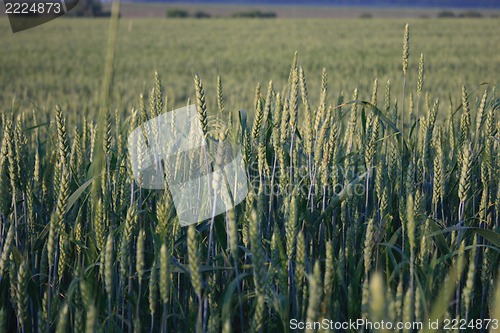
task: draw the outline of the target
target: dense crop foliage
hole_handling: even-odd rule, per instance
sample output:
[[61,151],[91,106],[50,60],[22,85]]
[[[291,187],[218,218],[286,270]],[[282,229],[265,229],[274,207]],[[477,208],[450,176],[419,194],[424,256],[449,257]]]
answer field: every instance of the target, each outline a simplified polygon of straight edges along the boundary
[[[0,159],[0,331],[151,332],[255,332],[288,331],[290,319],[314,322],[326,318],[337,322],[365,318],[374,321],[409,322],[446,319],[500,318],[498,275],[500,204],[500,179],[499,100],[492,85],[472,94],[464,87],[456,94],[461,103],[450,105],[445,94],[438,100],[422,55],[417,66],[409,66],[413,61],[408,26],[403,39],[403,61],[386,67],[402,85],[395,91],[389,81],[375,80],[369,91],[333,95],[330,73],[324,69],[315,85],[296,54],[283,79],[250,89],[252,123],[225,101],[238,88],[218,77],[212,89],[206,89],[203,75],[194,75],[193,99],[210,140],[230,140],[242,145],[251,190],[245,201],[234,209],[195,226],[180,228],[170,192],[139,189],[132,178],[125,142],[131,130],[168,109],[164,85],[157,74],[147,96],[141,95],[130,112],[106,112],[101,123],[85,117],[69,127],[70,110],[55,105],[48,121],[32,110],[2,102]],[[322,59],[302,57],[315,68]]]

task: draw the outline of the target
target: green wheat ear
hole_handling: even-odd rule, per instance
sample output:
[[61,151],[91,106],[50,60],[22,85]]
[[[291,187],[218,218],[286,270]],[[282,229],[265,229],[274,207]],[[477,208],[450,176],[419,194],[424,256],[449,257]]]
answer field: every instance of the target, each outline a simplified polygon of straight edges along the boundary
[[68,303],[64,303],[64,304],[59,314],[59,316],[57,324],[56,333],[62,333],[67,332],[67,328],[69,319],[68,316],[69,312],[69,308]]
[[222,80],[220,76],[217,76],[217,102],[219,113],[223,114],[225,110],[224,105],[224,98],[222,84]]
[[112,298],[114,284],[113,283],[114,249],[114,244],[113,233],[109,231],[106,243],[105,252],[105,262],[104,260],[105,265],[104,272],[105,287],[107,292],[108,299]]
[[19,267],[17,275],[17,298],[18,296],[17,305],[17,313],[21,326],[25,328],[28,323],[27,318],[28,320],[29,302],[28,287],[28,283],[31,278],[31,275],[25,259]]
[[206,135],[208,131],[208,119],[206,101],[205,97],[205,93],[202,82],[199,76],[195,74],[194,81],[196,94],[197,106],[197,110],[200,122],[201,122],[202,126],[203,133]]
[[163,304],[166,304],[168,301],[169,292],[170,278],[170,273],[169,266],[170,256],[169,252],[165,243],[161,244],[160,257],[160,271],[159,278],[160,296]]
[[421,95],[424,83],[424,55],[423,52],[420,56],[419,67],[418,71],[417,90],[417,94],[419,98]]
[[382,276],[379,272],[373,274],[369,282],[370,306],[370,319],[377,321],[381,321],[387,318],[387,312],[386,308],[387,304],[386,299],[385,288]]
[[[319,307],[321,303],[322,293],[321,286],[322,288],[321,282],[322,276],[321,272],[321,268],[319,262],[317,261],[314,266],[313,273],[309,277],[309,297],[307,311],[307,322],[313,322],[318,321],[319,315]],[[311,329],[307,329],[306,332],[315,332]]]
[[193,224],[188,227],[188,249],[189,269],[191,276],[191,284],[196,294],[199,298],[201,295],[201,288],[202,284],[200,272],[200,265],[198,253],[198,243],[196,237],[196,230]]

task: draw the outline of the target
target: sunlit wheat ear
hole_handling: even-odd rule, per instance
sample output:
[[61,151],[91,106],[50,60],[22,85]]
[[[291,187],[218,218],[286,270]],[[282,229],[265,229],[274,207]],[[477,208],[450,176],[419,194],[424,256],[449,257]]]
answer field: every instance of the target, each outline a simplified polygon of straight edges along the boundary
[[[330,132],[333,134],[331,139],[324,141],[322,159],[320,160],[319,173],[320,183],[323,189],[323,194],[325,197],[325,192],[328,185],[328,178],[330,175],[330,171],[329,164],[333,157],[335,147],[334,146],[333,142],[335,142],[338,133],[337,128],[335,125],[331,127]],[[331,174],[333,183],[336,184],[336,174],[332,172]]]
[[485,140],[485,158],[487,162],[491,162],[493,158],[494,154],[493,149],[494,151],[494,145],[496,140],[494,138],[498,130],[495,124],[495,114],[493,108],[489,108],[487,112],[486,118],[486,122],[485,127],[486,127]]
[[325,120],[323,121],[319,131],[317,134],[314,149],[314,161],[317,168],[319,168],[324,154],[326,154],[325,147],[325,142],[327,138],[327,134],[330,127],[330,121],[329,117],[330,113],[326,111],[327,116]]
[[[407,167],[406,174],[405,182],[404,186],[405,194],[408,195],[414,192],[415,190],[415,173],[419,173],[423,167],[422,166],[419,170],[419,164],[423,164],[423,162],[420,158],[417,162],[417,166],[412,162],[414,161],[410,161]],[[400,205],[405,206],[405,202]]]
[[156,312],[156,308],[158,295],[158,275],[157,260],[153,260],[153,264],[152,264],[149,277],[148,290],[148,300],[149,310],[151,314],[151,315],[153,319]]
[[376,115],[370,127],[370,133],[369,131],[370,136],[367,143],[365,153],[365,162],[367,170],[371,170],[372,166],[376,164],[375,159],[374,161],[376,151],[376,147],[379,135],[380,125],[379,117]]
[[145,242],[146,234],[144,229],[140,229],[137,239],[136,251],[136,269],[138,276],[138,280],[140,286],[142,283],[145,271],[145,256],[144,252],[145,248]]
[[466,87],[464,85],[462,88],[462,114],[460,124],[460,129],[459,144],[461,148],[469,137],[469,133],[471,124],[471,119],[469,99]]
[[[409,287],[406,291],[404,299],[403,314],[403,320],[406,322],[412,322],[415,310],[414,309],[414,296],[413,289]],[[412,332],[409,329],[405,328],[403,330],[404,333],[408,333]]]
[[199,269],[200,269],[200,265],[198,253],[198,243],[196,237],[196,229],[194,225],[190,225],[188,228],[188,251],[189,269],[191,277],[191,284],[196,294],[199,298],[201,296],[201,292],[202,284],[201,277]]
[[59,281],[62,279],[68,257],[69,249],[69,242],[67,236],[66,229],[66,225],[62,223],[61,229],[61,233],[59,237],[59,250],[60,248],[59,259],[57,265],[57,274]]
[[253,190],[250,190],[246,198],[245,203],[245,207],[244,220],[242,230],[242,239],[243,243],[247,248],[249,247],[250,239],[249,230],[250,216],[254,202],[255,198],[255,194],[254,194]]
[[378,85],[378,79],[376,78],[375,77],[372,88],[371,103],[372,104],[376,106],[377,104]]
[[407,232],[408,238],[410,245],[410,250],[414,253],[416,246],[416,229],[415,212],[413,194],[410,193],[408,197],[407,212]]
[[296,234],[298,218],[297,195],[295,190],[290,197],[290,202],[288,206],[289,213],[288,218],[285,223],[286,248],[287,257],[289,260],[286,265],[289,265],[295,253],[296,238]]
[[285,98],[281,115],[280,134],[280,145],[283,146],[288,139],[289,135],[289,123],[290,117],[289,100]]
[[299,94],[299,75],[298,68],[296,67],[292,69],[292,78],[290,86],[290,104],[289,102],[290,110],[290,127],[293,132],[297,128],[299,101],[298,102]]
[[407,75],[408,67],[408,63],[409,53],[410,43],[409,45],[410,37],[409,26],[410,25],[406,24],[405,29],[403,41],[403,60],[402,65],[403,75],[405,76]]
[[296,257],[295,262],[296,262],[295,269],[295,282],[296,288],[301,289],[302,285],[305,275],[306,251],[306,247],[304,235],[302,230],[299,230],[297,237]]
[[232,326],[229,316],[223,323],[222,329],[222,333],[228,333],[232,332]]
[[488,90],[486,89],[483,94],[477,111],[476,120],[476,130],[475,132],[476,140],[479,140],[481,135],[480,130],[486,118],[486,104],[488,96]]
[[151,119],[155,118],[156,117],[156,113],[155,106],[157,104],[156,99],[157,94],[156,93],[156,87],[152,87],[154,88],[151,88],[149,96],[149,113],[148,118]]
[[259,100],[260,100],[262,96],[261,89],[261,84],[262,83],[258,82],[255,89],[254,98],[254,105],[255,111],[257,108],[257,104]]
[[124,227],[121,239],[120,254],[120,271],[122,280],[124,280],[126,276],[128,270],[130,251],[130,243],[133,231],[137,223],[137,212],[136,207],[133,203],[128,209]]
[[265,308],[264,296],[258,293],[254,312],[254,315],[252,319],[250,331],[253,332],[258,332],[262,329],[263,325],[264,313]]
[[219,113],[223,114],[225,110],[224,105],[224,98],[223,91],[222,80],[220,76],[217,76],[217,104]]
[[238,229],[235,209],[230,209],[230,210],[226,212],[227,227],[229,239],[229,246],[233,260],[237,261],[238,259],[238,246],[239,242],[238,233]]
[[8,230],[3,247],[2,252],[0,259],[0,277],[3,277],[6,270],[6,266],[7,268],[9,264],[9,257],[14,237],[14,225],[15,224],[11,223]]
[[[156,228],[156,232],[163,237],[165,237],[166,228],[170,218],[172,214],[173,207],[172,196],[168,189],[169,187],[168,182],[165,183],[166,190],[160,198],[156,203],[159,217],[159,222]],[[181,157],[177,157],[175,162],[163,159],[164,166],[163,168],[164,172],[163,181],[174,178],[180,172],[180,168],[178,163],[181,161]],[[176,133],[176,129],[175,132],[172,128],[172,133]]]
[[380,201],[380,212],[381,212],[380,216],[383,218],[387,215],[389,204],[389,190],[386,188],[388,187],[384,187]]
[[471,299],[473,295],[474,284],[474,280],[476,275],[476,264],[477,242],[477,235],[475,235],[469,257],[469,265],[466,278],[465,286],[463,290],[463,302],[465,310],[465,313],[463,313],[463,317],[468,317],[471,304]]
[[8,154],[7,158],[8,162],[8,175],[10,179],[10,188],[12,192],[12,196],[13,204],[15,205],[19,193],[20,177],[20,167],[18,157],[18,153],[16,150],[16,141],[13,124],[9,120],[10,124],[4,132],[7,137],[7,146]]
[[49,226],[49,233],[47,241],[47,248],[48,264],[49,268],[54,266],[56,243],[58,226],[58,222],[56,214],[52,214],[50,219]]
[[289,73],[288,82],[287,88],[291,86],[293,78],[293,71],[298,68],[299,64],[299,60],[298,51],[295,51],[294,55],[290,69]]
[[304,146],[306,155],[310,155],[312,152],[312,142],[313,138],[312,127],[312,121],[311,108],[309,102],[306,76],[304,70],[301,65],[299,68],[299,78],[301,95],[302,103],[304,107],[304,118],[303,123],[304,133],[305,139],[304,137],[305,142]]
[[56,333],[63,333],[67,332],[69,317],[68,319],[69,311],[69,307],[67,302],[65,302],[59,314],[56,330]]
[[262,295],[265,291],[266,283],[265,258],[261,243],[262,239],[262,234],[260,231],[260,224],[261,208],[257,209],[253,206],[249,215],[249,235],[252,254],[252,264],[254,272],[254,281],[256,292]]
[[[317,260],[314,266],[313,273],[308,277],[309,281],[309,294],[307,312],[307,322],[313,322],[318,320],[319,314],[319,307],[321,303],[322,293],[321,287],[322,287],[321,281],[322,279],[321,269],[320,265]],[[307,330],[306,328],[306,332],[314,332],[314,330]]]
[[28,287],[28,283],[31,278],[28,266],[24,259],[19,268],[17,275],[17,294],[18,298],[17,303],[17,314],[22,327],[25,328],[28,323],[27,318],[28,320],[29,302]]
[[[40,308],[37,312],[37,320],[36,325],[38,325],[38,327],[45,327],[47,326],[46,321],[46,317],[43,310],[41,309]],[[1,321],[0,322],[0,331],[2,328],[2,321]],[[79,331],[80,332],[84,331],[83,330]],[[3,330],[6,331],[6,330],[7,329]],[[1,308],[0,311],[2,310]],[[1,312],[0,314],[1,316]],[[0,321],[1,319],[0,317]]]
[[420,56],[418,73],[417,88],[417,94],[420,98],[421,95],[424,83],[424,55],[423,52]]
[[390,79],[389,79],[386,84],[385,90],[384,101],[384,110],[387,116],[389,113],[391,109],[391,84]]
[[370,305],[370,319],[379,322],[387,318],[387,312],[386,308],[387,306],[384,282],[381,274],[377,272],[378,273],[373,274],[371,278],[369,283]]
[[103,203],[101,198],[99,198],[97,202],[94,223],[96,242],[97,247],[99,250],[103,250],[105,246],[106,242],[106,229]]
[[[348,126],[346,131],[345,134],[345,144],[347,149],[346,154],[349,154],[353,149],[355,130],[356,130],[358,114],[358,102],[357,104],[356,102],[352,104],[349,116]],[[355,89],[353,93],[353,98],[352,96],[353,101],[357,101],[358,99],[358,89]],[[348,163],[348,159],[344,160],[346,165]]]
[[272,269],[270,269],[270,278],[275,281],[281,290],[286,290],[289,283],[288,279],[288,275],[281,273],[284,272],[283,266],[279,264],[281,260],[280,257],[283,252],[280,247],[282,247],[280,238],[280,234],[277,227],[275,228],[271,237],[270,246],[270,256],[272,264]]
[[404,279],[402,275],[400,275],[396,291],[395,304],[396,314],[395,318],[402,319],[403,301],[404,296],[403,293],[404,292],[403,287],[403,281]]
[[276,152],[279,149],[280,145],[280,129],[281,125],[282,109],[282,102],[280,93],[277,93],[275,98],[275,102],[273,118],[273,129],[272,131],[273,147]]
[[95,332],[96,321],[97,317],[97,310],[93,304],[88,308],[86,315],[85,333],[91,333]]
[[323,120],[326,119],[325,114],[325,113],[327,109],[328,87],[328,76],[327,72],[325,68],[323,68],[322,76],[321,91],[319,105],[316,116],[314,124],[314,133],[317,135]]
[[68,160],[69,150],[69,146],[67,136],[67,132],[65,119],[63,115],[61,107],[58,105],[56,105],[56,119],[57,125],[58,141],[59,155],[60,161],[65,164]]
[[326,247],[325,251],[326,253],[325,272],[323,287],[323,295],[322,314],[328,313],[331,308],[332,299],[334,295],[333,289],[335,277],[334,257],[333,248],[333,242],[329,240],[326,244]]
[[76,310],[74,316],[74,326],[75,332],[84,332],[85,328],[84,313],[84,311],[80,309],[78,310]]
[[155,72],[155,88],[154,86],[155,94],[155,100],[154,111],[156,117],[164,111],[164,103],[163,99],[164,99],[163,93],[163,89],[160,76],[158,72],[156,70]]
[[436,152],[434,157],[433,168],[434,177],[433,188],[433,192],[432,203],[435,208],[439,204],[444,197],[444,175],[445,171],[444,166],[444,157],[442,149],[441,132],[439,129],[436,132],[436,137],[435,141],[436,145]]
[[252,130],[252,138],[253,142],[258,142],[258,140],[260,136],[260,132],[263,124],[264,112],[263,106],[262,103],[262,99],[258,98],[256,103],[255,116],[253,125]]
[[166,304],[168,301],[169,292],[170,278],[170,272],[169,268],[170,256],[167,247],[164,242],[161,247],[160,254],[160,273],[159,278],[160,296],[163,304]]
[[202,126],[202,130],[204,134],[206,134],[208,130],[208,119],[206,102],[205,97],[205,93],[202,82],[199,76],[195,74],[194,81],[196,94],[197,108],[198,116]]
[[375,177],[375,190],[377,201],[378,203],[381,199],[383,194],[384,174],[384,162],[382,161],[378,164],[376,168]]
[[264,119],[263,119],[265,126],[266,130],[271,124],[272,110],[274,103],[274,99],[276,94],[274,89],[274,85],[272,80],[270,80],[268,85],[268,89],[267,89],[264,107]]
[[431,148],[434,144],[432,139],[434,137],[432,136],[435,128],[439,107],[439,99],[436,99],[432,106],[433,107],[428,109],[427,121],[427,125],[428,135],[429,137],[426,143],[427,145],[428,143]]
[[[112,135],[111,130],[111,114],[108,110],[106,113],[105,121],[103,125],[103,130],[104,128],[103,135],[103,140],[102,145],[105,157],[108,158],[111,148]],[[106,184],[101,185],[105,187]]]
[[90,142],[89,146],[90,162],[93,162],[95,159],[95,146],[97,127],[91,125],[89,130],[90,134]]
[[106,290],[108,299],[111,299],[113,291],[113,274],[114,258],[113,260],[114,254],[114,246],[113,233],[109,232],[107,239],[105,250],[105,262],[104,277]]
[[462,166],[460,174],[459,186],[458,191],[458,195],[461,202],[464,203],[468,197],[468,193],[470,189],[471,185],[472,163],[472,152],[470,143],[466,142],[463,147],[462,156],[463,156],[462,161]]
[[144,99],[144,95],[141,93],[139,96],[139,109],[138,111],[140,119],[139,118],[138,124],[142,124],[148,121],[149,117],[147,113],[147,112]]
[[374,238],[373,219],[370,219],[367,224],[365,240],[364,245],[364,262],[365,276],[368,277],[368,272],[370,271],[371,267],[371,266],[373,250],[374,245],[375,247]]

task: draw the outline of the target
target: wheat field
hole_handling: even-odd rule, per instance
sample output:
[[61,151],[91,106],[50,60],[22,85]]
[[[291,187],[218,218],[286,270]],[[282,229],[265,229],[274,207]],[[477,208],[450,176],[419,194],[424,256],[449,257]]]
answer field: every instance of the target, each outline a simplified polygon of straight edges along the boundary
[[[103,69],[101,94],[94,99],[83,77],[84,99],[68,99],[59,104],[41,90],[31,98],[28,90],[11,100],[1,99],[0,210],[0,332],[287,332],[291,331],[372,332],[458,332],[457,322],[464,332],[497,332],[500,318],[499,236],[500,216],[500,103],[493,82],[472,89],[464,84],[452,92],[453,81],[440,86],[443,79],[428,69],[429,55],[414,50],[412,24],[398,30],[396,61],[385,68],[393,79],[379,77],[343,93],[332,89],[336,75],[321,67],[319,78],[309,76],[303,65],[320,66],[321,59],[311,59],[310,51],[275,60],[285,72],[274,81],[239,87],[235,81],[226,82],[222,73],[207,85],[202,74],[192,73],[189,94],[180,87],[171,100],[163,71],[155,72],[146,88],[132,92],[118,79],[122,52],[116,34],[125,27],[115,19],[110,25]],[[245,201],[228,212],[196,225],[180,227],[170,191],[141,189],[133,180],[126,140],[134,128],[178,105],[183,106],[188,98],[195,104],[207,140],[228,141],[241,147],[250,189]],[[293,327],[297,322],[347,322],[361,319],[373,322],[423,323],[423,327],[377,328]],[[239,112],[235,100],[245,94],[248,112]],[[83,112],[98,105],[99,113]],[[439,328],[427,324],[439,320]],[[493,58],[490,69],[499,65]],[[124,90],[128,97],[118,97]]]

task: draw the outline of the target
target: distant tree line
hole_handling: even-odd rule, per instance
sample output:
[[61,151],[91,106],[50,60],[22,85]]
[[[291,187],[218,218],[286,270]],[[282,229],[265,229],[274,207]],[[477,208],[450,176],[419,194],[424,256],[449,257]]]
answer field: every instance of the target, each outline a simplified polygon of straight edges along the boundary
[[453,18],[457,17],[462,18],[479,18],[483,16],[480,12],[472,10],[468,10],[457,14],[454,12],[450,10],[444,10],[440,12],[436,15],[440,18]]
[[[457,13],[451,10],[443,10],[437,13],[437,18],[479,18],[483,17],[483,13],[473,10],[468,10]],[[371,13],[367,12],[360,14],[359,18],[367,19],[368,18],[372,18],[373,16]],[[425,14],[420,16],[420,18],[428,18],[431,16]],[[498,17],[498,15],[492,13],[491,17]]]
[[168,9],[166,12],[166,16],[169,18],[186,18],[190,17],[199,18],[210,18],[211,16],[210,14],[202,11],[197,11],[193,14],[191,15],[187,10],[175,8],[171,8],[173,9]]
[[[210,14],[202,11],[197,11],[192,14],[186,10],[177,8],[171,8],[166,11],[166,17],[169,18],[210,18],[211,16]],[[233,13],[230,17],[239,18],[273,18],[277,17],[276,13],[272,12],[263,12],[259,10],[250,10],[248,11],[242,11]]]
[[241,18],[274,18],[277,16],[276,13],[272,12],[262,12],[259,10],[252,10],[248,11],[244,11],[238,12],[232,14],[232,17]]

